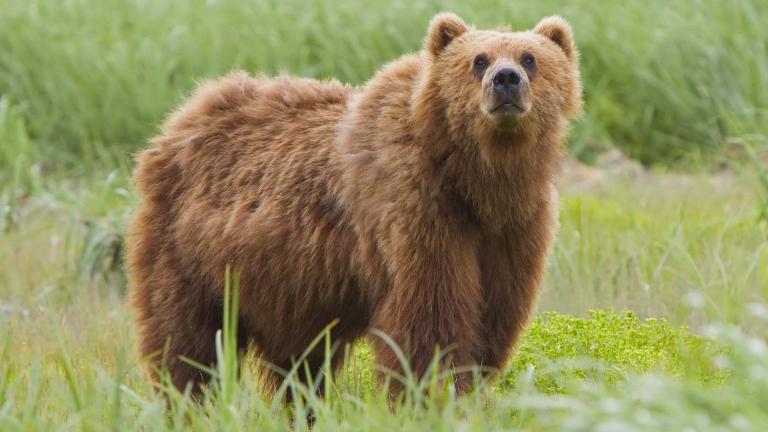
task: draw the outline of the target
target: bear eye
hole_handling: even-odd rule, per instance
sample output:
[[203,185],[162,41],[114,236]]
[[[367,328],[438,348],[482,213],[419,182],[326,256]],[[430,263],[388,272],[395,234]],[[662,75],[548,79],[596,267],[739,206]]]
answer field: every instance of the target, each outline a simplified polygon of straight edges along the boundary
[[533,55],[529,53],[525,53],[522,57],[522,63],[524,67],[529,68],[535,65],[535,59]]
[[488,65],[488,59],[486,55],[484,54],[480,54],[475,57],[473,64],[476,73],[479,73],[483,71]]

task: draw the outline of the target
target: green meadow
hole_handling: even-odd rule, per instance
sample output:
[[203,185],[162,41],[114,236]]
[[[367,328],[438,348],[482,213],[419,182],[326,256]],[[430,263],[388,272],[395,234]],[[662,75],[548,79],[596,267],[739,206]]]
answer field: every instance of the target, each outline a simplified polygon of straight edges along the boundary
[[[761,431],[768,427],[768,57],[768,5],[762,0],[626,1],[392,1],[268,0],[234,1],[0,0],[0,430],[308,430],[307,412],[315,414],[314,431],[392,430]],[[561,181],[561,224],[535,316],[503,374],[460,399],[430,376],[422,382],[409,378],[403,401],[393,408],[376,382],[374,361],[366,339],[349,348],[342,372],[326,382],[327,398],[319,399],[290,376],[284,391],[306,396],[290,407],[260,391],[257,358],[245,357],[238,379],[229,328],[222,322],[221,358],[206,400],[199,404],[165,386],[152,389],[135,351],[136,336],[126,302],[127,278],[122,267],[124,231],[137,199],[130,181],[133,153],[144,146],[163,118],[198,82],[237,68],[265,74],[285,73],[362,84],[382,64],[419,48],[431,15],[449,9],[479,27],[531,28],[544,15],[561,14],[572,24],[580,51],[586,103],[584,115],[574,123],[567,145],[574,160]]]

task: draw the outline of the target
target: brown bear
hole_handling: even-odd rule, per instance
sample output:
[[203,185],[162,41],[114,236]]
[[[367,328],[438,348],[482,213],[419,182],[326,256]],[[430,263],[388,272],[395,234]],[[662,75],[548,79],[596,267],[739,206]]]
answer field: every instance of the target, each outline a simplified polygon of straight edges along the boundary
[[[582,93],[571,27],[560,17],[544,18],[532,31],[474,30],[453,14],[442,13],[433,18],[421,52],[405,56],[384,67],[363,87],[283,76],[273,79],[237,72],[203,85],[167,120],[153,146],[139,155],[134,179],[142,199],[128,236],[128,264],[142,356],[152,358],[153,370],[167,367],[175,387],[198,386],[206,382],[205,374],[179,358],[185,357],[205,365],[215,363],[215,332],[220,329],[225,267],[240,275],[239,347],[251,346],[265,361],[286,370],[328,324],[337,319],[332,340],[346,344],[374,329],[390,337],[405,353],[409,368],[419,377],[429,368],[437,348],[448,353],[438,364],[446,371],[475,366],[491,371],[502,367],[532,311],[556,225],[557,196],[553,187],[569,119],[580,113]],[[372,337],[381,368],[403,372],[403,366],[383,337]],[[320,371],[324,353],[312,351],[306,361],[312,374]],[[454,378],[458,392],[470,390],[472,378],[458,372]]]

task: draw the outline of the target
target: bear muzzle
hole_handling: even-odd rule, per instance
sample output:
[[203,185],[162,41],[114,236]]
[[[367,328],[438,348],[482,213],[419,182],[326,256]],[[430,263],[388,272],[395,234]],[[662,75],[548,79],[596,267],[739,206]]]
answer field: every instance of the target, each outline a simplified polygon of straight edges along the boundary
[[530,111],[531,107],[529,84],[526,74],[513,65],[502,65],[489,72],[488,76],[484,83],[483,100],[483,111],[491,115],[514,116],[520,116],[525,114]]

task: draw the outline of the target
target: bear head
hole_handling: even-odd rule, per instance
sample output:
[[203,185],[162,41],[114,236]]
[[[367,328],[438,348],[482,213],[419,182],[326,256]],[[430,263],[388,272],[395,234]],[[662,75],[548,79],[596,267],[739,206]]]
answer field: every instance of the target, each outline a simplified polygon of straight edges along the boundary
[[435,115],[444,120],[453,137],[463,141],[467,138],[485,142],[522,143],[535,141],[543,132],[560,129],[566,123],[562,120],[577,116],[581,109],[581,87],[578,68],[578,54],[574,44],[571,28],[565,20],[556,16],[544,18],[531,31],[513,32],[505,30],[476,30],[468,26],[455,14],[443,13],[434,17],[430,24],[423,51],[427,64],[422,84],[421,104],[429,107],[428,121],[434,125]]

